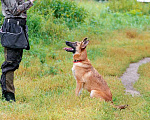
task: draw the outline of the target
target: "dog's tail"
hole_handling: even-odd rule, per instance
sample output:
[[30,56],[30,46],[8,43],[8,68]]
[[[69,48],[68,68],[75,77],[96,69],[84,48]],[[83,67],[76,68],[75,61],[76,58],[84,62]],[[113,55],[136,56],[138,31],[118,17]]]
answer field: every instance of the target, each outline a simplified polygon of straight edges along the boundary
[[112,100],[112,94],[108,92],[109,93],[102,94],[101,92],[101,98],[102,98],[106,101],[108,102],[111,101],[111,104],[114,108],[122,110],[120,109],[124,109],[127,108],[128,105],[114,105],[114,104]]
[[128,105],[114,105],[112,101],[111,104],[114,108],[121,109],[119,110],[127,108]]
[[124,109],[129,105],[114,105],[112,99],[112,95],[110,91],[106,91],[104,92],[96,90],[92,90],[90,96],[92,97],[101,98],[108,102],[111,102],[111,105],[115,108],[120,109]]

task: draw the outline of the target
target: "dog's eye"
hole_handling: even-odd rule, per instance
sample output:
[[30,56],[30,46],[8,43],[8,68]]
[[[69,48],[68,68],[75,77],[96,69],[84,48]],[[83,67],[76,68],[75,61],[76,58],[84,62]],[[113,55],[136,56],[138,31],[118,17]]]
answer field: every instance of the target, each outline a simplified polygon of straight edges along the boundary
[[76,43],[75,41],[74,46],[77,46],[77,42]]

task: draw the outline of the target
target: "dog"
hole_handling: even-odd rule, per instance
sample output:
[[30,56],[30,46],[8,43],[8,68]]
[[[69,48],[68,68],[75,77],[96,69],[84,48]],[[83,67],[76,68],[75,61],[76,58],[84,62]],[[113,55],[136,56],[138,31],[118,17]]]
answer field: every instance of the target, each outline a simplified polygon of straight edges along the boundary
[[89,42],[90,41],[86,38],[84,38],[84,40],[80,42],[72,42],[66,41],[66,45],[70,47],[71,48],[63,48],[68,52],[72,52],[73,54],[73,66],[72,71],[74,76],[76,80],[76,87],[75,94],[79,97],[83,88],[90,92],[90,97],[93,98],[93,97],[100,98],[100,100],[104,100],[109,102],[110,101],[112,105],[116,108],[123,109],[125,109],[127,105],[123,105],[117,106],[113,104],[112,98],[112,94],[106,82],[98,72],[92,65],[87,57],[87,53],[86,48]]

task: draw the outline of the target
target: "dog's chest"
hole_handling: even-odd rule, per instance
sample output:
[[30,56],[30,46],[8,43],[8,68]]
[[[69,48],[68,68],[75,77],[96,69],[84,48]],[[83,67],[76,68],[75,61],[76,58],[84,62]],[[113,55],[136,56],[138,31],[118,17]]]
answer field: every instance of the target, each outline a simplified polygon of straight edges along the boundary
[[75,79],[76,79],[75,72],[75,66],[74,64],[72,68],[72,72],[73,74]]

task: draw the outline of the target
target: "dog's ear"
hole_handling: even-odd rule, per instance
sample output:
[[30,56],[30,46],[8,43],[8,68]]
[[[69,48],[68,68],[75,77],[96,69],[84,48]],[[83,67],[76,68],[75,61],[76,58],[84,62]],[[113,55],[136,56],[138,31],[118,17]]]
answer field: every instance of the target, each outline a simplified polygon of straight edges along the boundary
[[87,40],[89,38],[85,37],[83,40],[83,42]]
[[88,46],[89,40],[86,40],[88,39],[86,38],[82,41],[81,46],[82,49],[86,48],[87,44]]

